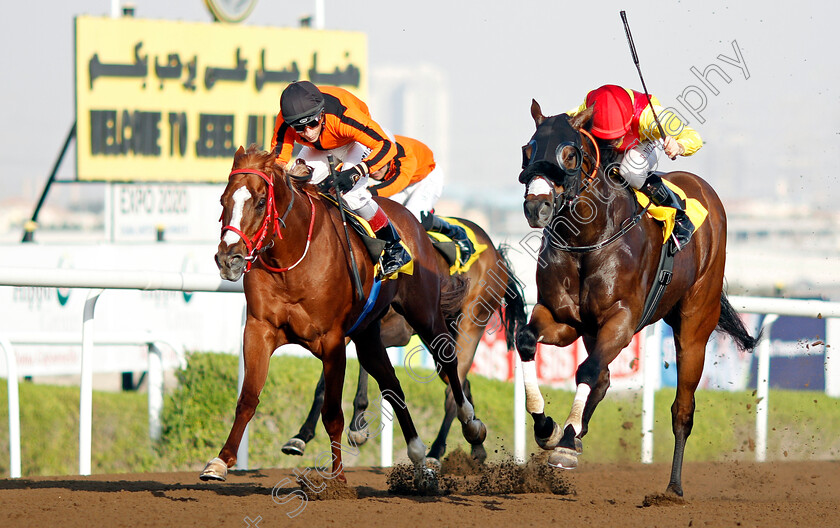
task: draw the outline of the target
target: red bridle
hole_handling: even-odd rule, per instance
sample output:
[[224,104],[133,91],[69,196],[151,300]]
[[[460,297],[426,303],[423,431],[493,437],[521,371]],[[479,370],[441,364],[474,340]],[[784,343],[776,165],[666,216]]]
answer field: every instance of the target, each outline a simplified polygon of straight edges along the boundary
[[269,231],[269,226],[273,225],[274,233],[278,238],[283,239],[280,229],[281,222],[285,228],[284,219],[291,209],[292,201],[282,219],[279,217],[274,199],[274,184],[273,179],[263,172],[252,169],[236,169],[231,171],[230,176],[238,174],[254,174],[259,176],[267,183],[268,189],[266,204],[266,213],[260,226],[253,238],[249,238],[244,232],[235,227],[228,225],[222,227],[222,237],[226,231],[231,231],[238,235],[244,242],[249,252],[245,258],[246,262],[245,272],[250,271],[254,260],[258,258],[265,268],[274,272],[284,272],[292,269],[300,263],[308,252],[314,227],[315,209],[311,196],[307,194],[311,207],[311,215],[306,244],[303,254],[293,265],[283,268],[276,268],[269,265],[265,262],[260,253],[273,246],[273,241],[268,245],[264,247]]

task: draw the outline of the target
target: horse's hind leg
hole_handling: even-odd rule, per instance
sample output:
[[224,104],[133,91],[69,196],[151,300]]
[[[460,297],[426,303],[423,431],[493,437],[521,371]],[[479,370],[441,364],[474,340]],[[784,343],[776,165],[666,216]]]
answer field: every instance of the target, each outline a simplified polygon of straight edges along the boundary
[[457,346],[455,341],[447,330],[442,317],[436,319],[436,323],[431,331],[427,328],[422,330],[418,330],[418,334],[430,352],[449,382],[456,408],[458,418],[462,425],[462,431],[465,438],[471,445],[479,445],[483,443],[486,437],[486,427],[480,420],[476,418],[473,406],[465,396],[463,387],[460,382],[461,378],[458,371]]
[[445,413],[439,432],[428,453],[427,457],[433,461],[440,461],[446,450],[446,440],[453,421],[456,415],[456,407],[450,386],[447,385],[445,391],[445,398],[444,407]]
[[378,323],[374,323],[367,328],[356,333],[353,337],[361,365],[378,383],[382,397],[390,403],[398,420],[407,445],[407,453],[415,468],[415,484],[420,491],[431,493],[437,492],[437,480],[434,473],[426,468],[425,445],[419,437],[408,409],[403,392],[380,336]]
[[[481,315],[479,321],[475,315],[466,313],[476,310],[464,310],[458,317],[456,326],[454,326],[456,333],[456,348],[458,352],[458,367],[459,377],[462,381],[462,388],[468,402],[474,406],[470,385],[467,375],[471,367],[476,350],[484,330],[486,322],[492,316],[492,312],[488,315]],[[457,413],[457,409],[452,391],[446,378],[447,386],[445,393],[445,415],[438,434],[427,456],[437,460],[441,460],[446,451],[446,442],[451,425]],[[482,443],[472,444],[471,455],[476,459],[483,462],[487,455]]]
[[369,377],[367,372],[360,364],[357,388],[353,403],[354,412],[353,417],[347,432],[348,440],[352,445],[359,446],[365,443],[369,437],[368,432],[368,425],[365,417],[367,409],[369,405],[368,394],[368,381]]
[[672,417],[672,428],[675,440],[671,474],[667,492],[682,496],[681,472],[686,442],[692,430],[695,407],[695,392],[702,374],[705,357],[705,345],[718,320],[717,316],[708,316],[701,311],[695,311],[696,315],[691,320],[683,319],[675,324],[669,320],[674,332],[677,368],[677,387],[675,399],[671,407]]
[[284,454],[300,456],[304,454],[306,444],[314,437],[318,419],[321,415],[321,411],[324,399],[325,383],[323,371],[322,371],[318,382],[315,391],[312,405],[305,421],[297,434],[284,444],[281,449]]

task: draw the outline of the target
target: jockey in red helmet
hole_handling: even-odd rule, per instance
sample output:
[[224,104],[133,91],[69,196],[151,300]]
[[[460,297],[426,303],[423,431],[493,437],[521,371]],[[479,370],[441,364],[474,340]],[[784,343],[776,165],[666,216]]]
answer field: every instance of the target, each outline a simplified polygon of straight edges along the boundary
[[679,156],[690,156],[702,147],[702,140],[697,132],[683,123],[672,109],[663,109],[656,98],[651,95],[651,102],[666,134],[663,141],[655,121],[653,112],[645,94],[613,85],[604,85],[588,93],[583,104],[567,113],[570,117],[594,105],[591,133],[607,145],[620,153],[618,173],[632,188],[642,191],[656,205],[662,205],[675,208],[677,212],[674,230],[674,238],[678,248],[682,248],[691,238],[694,228],[685,211],[685,204],[655,173],[661,150],[672,160]]
[[343,163],[343,169],[337,174],[333,184],[345,199],[349,208],[369,222],[377,238],[386,242],[381,264],[383,276],[392,275],[410,261],[411,257],[400,242],[401,238],[385,213],[372,198],[371,194],[366,188],[370,174],[386,166],[398,152],[393,139],[370,115],[367,105],[347,90],[338,87],[326,86],[317,87],[309,81],[297,81],[287,86],[281,94],[280,111],[276,119],[271,147],[277,158],[277,163],[284,166],[290,161],[295,141],[303,146],[297,157],[316,167],[311,183],[319,183],[327,177],[327,156],[331,154]]

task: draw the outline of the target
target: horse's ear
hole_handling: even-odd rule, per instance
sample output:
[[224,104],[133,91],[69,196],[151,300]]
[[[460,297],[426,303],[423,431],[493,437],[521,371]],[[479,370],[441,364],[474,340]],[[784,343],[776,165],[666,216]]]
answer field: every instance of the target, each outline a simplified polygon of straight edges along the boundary
[[245,150],[243,146],[240,145],[236,152],[235,151],[234,157],[235,159],[239,158],[245,154]]
[[594,113],[594,105],[588,107],[584,110],[573,116],[569,120],[571,126],[577,130],[584,128],[587,123],[589,123]]
[[541,112],[541,108],[538,102],[534,99],[532,99],[531,107],[530,109],[532,118],[534,119],[536,127],[539,127],[540,125],[546,118]]

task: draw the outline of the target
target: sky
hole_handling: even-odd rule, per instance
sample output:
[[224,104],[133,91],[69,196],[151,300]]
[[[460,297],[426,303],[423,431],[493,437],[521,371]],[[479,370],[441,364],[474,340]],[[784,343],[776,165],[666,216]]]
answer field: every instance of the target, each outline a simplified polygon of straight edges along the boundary
[[[804,1],[795,3],[751,0],[739,2],[603,2],[432,0],[408,3],[389,0],[325,1],[325,29],[361,31],[368,35],[369,68],[431,66],[443,73],[450,93],[451,122],[448,176],[450,188],[519,193],[520,147],[528,141],[535,127],[528,111],[532,97],[538,100],[546,116],[563,112],[579,104],[588,90],[609,83],[642,89],[618,12],[626,9],[646,86],[665,106],[675,107],[702,136],[706,145],[694,157],[662,162],[664,169],[691,170],[708,180],[730,208],[753,198],[812,205],[817,211],[831,212],[840,196],[837,161],[840,148],[840,70],[836,51],[840,46],[840,34],[834,26],[840,4]],[[0,25],[0,124],[0,191],[4,197],[21,196],[35,203],[74,120],[73,71],[73,18],[77,15],[109,15],[111,0],[35,1],[6,5]],[[137,18],[208,22],[213,19],[202,0],[133,0]],[[314,11],[314,1],[259,1],[245,25],[295,27],[300,17]],[[60,171],[61,178],[73,178],[72,155]],[[707,86],[691,72],[707,72]]]

